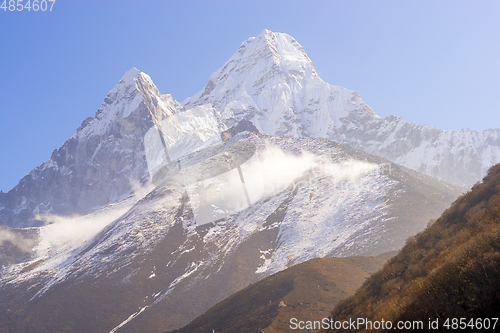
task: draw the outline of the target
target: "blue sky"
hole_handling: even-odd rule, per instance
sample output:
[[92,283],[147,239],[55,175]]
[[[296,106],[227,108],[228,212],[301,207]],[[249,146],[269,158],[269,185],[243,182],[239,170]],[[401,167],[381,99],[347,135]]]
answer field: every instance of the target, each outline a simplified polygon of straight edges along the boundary
[[52,12],[12,12],[0,10],[0,113],[0,190],[9,191],[25,175],[49,158],[53,150],[60,147],[74,132],[84,119],[94,115],[107,93],[128,69],[135,67],[151,76],[161,92],[182,101],[203,88],[211,74],[225,63],[243,41],[262,32],[266,28],[272,31],[288,33],[301,43],[324,81],[358,91],[366,103],[380,116],[396,115],[416,124],[428,124],[447,130],[500,128],[500,107],[496,100],[500,89],[500,1],[215,1],[98,1],[56,0]]

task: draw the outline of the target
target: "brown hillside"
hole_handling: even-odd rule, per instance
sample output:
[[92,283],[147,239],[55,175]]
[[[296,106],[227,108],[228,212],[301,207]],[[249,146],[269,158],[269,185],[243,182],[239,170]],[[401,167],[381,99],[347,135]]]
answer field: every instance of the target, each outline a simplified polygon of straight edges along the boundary
[[[461,331],[485,331],[476,324],[477,318],[499,318],[500,311],[500,164],[492,167],[482,183],[474,186],[472,190],[462,196],[434,223],[422,232],[408,240],[404,248],[379,271],[371,276],[353,296],[340,302],[332,311],[331,316],[338,321],[360,318],[367,318],[373,321],[389,320],[396,325],[397,321],[423,321],[424,329],[428,329],[429,318],[433,320],[438,319],[439,329],[431,331],[451,331],[451,327],[443,326],[447,318],[465,318],[467,325],[462,327]],[[332,332],[335,330],[327,330],[323,332]]]
[[353,294],[368,276],[379,269],[395,252],[373,257],[318,258],[296,265],[253,284],[222,301],[184,327],[173,332],[180,333],[195,332],[199,333],[226,332],[263,332],[267,333],[290,332],[290,318],[297,318],[304,321],[311,320],[320,320],[328,316],[330,305],[338,302],[342,299]]

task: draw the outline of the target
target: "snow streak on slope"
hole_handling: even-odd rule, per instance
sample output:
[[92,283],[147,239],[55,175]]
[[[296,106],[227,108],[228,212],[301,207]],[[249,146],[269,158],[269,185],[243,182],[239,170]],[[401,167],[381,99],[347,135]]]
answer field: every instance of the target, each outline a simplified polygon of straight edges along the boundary
[[[287,153],[277,146],[256,141],[261,150],[260,169],[248,167],[247,175],[249,179],[254,179],[252,172],[262,173],[265,195],[257,204],[241,213],[227,219],[236,223],[229,232],[217,224],[208,230],[204,240],[213,238],[232,240],[216,252],[215,256],[228,256],[231,250],[253,233],[263,228],[262,223],[290,193],[294,193],[286,218],[272,227],[280,227],[280,240],[270,273],[286,268],[293,262],[300,262],[318,256],[324,256],[345,242],[350,234],[375,221],[369,212],[377,211],[376,217],[385,216],[387,212],[383,202],[379,202],[391,186],[386,176],[381,176],[378,165],[352,160],[335,163],[325,158],[306,151],[300,151],[299,155]],[[156,242],[170,229],[178,204],[178,199],[182,194],[183,189],[170,190],[158,189],[147,196],[130,210],[130,205],[138,200],[132,197],[118,205],[110,205],[88,216],[68,218],[53,216],[42,217],[53,223],[40,228],[40,243],[36,250],[36,257],[27,263],[12,267],[9,275],[18,274],[26,267],[38,261],[37,267],[26,274],[20,274],[13,282],[17,283],[42,272],[54,272],[54,276],[42,292],[75,274],[99,276],[101,270],[109,271],[109,266],[115,262],[118,254],[146,252],[155,247]],[[191,234],[197,226],[190,221],[183,221],[183,225]],[[122,269],[133,256],[120,259],[120,266],[116,270]],[[113,248],[113,256],[102,256],[101,251],[107,252],[108,248]],[[159,214],[163,217],[162,222],[150,217]],[[188,246],[180,246],[180,254]],[[102,228],[101,236],[94,237]],[[260,267],[259,274],[267,271]],[[106,227],[113,220],[117,221]]]
[[[350,238],[355,233],[361,231],[375,243],[380,241],[375,233],[383,233],[386,221],[391,220],[387,203],[384,197],[392,188],[393,183],[381,174],[381,169],[374,166],[369,174],[359,174],[358,181],[349,181],[337,180],[320,172],[311,178],[297,184],[300,188],[291,201],[285,218],[281,224],[277,248],[269,256],[265,256],[265,262],[257,269],[256,273],[263,273],[272,274],[298,263],[317,257],[324,257],[337,249],[341,253],[347,253],[352,245],[357,245]],[[328,196],[320,196],[316,193],[328,193]],[[360,163],[352,161],[346,164]]]
[[467,130],[446,132],[428,125],[422,126],[411,124],[393,116],[380,119],[363,101],[357,92],[325,83],[318,75],[302,47],[290,35],[265,31],[258,36],[245,41],[227,63],[213,74],[204,89],[182,103],[186,108],[211,102],[221,111],[229,127],[242,119],[250,120],[263,134],[284,136],[327,138],[385,158],[415,170],[459,186],[470,186],[483,177],[490,166],[500,162],[500,129],[478,132]]

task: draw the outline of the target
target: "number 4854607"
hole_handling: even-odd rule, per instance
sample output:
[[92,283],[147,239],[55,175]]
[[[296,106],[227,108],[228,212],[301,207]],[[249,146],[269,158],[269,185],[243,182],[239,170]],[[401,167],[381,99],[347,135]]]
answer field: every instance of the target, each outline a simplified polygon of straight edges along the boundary
[[[25,11],[23,10],[32,11],[30,10],[37,11],[45,11],[47,10],[52,11],[53,6],[56,0],[32,0],[34,1],[28,0],[27,1],[21,0],[4,0],[0,8],[6,11]],[[50,8],[48,7],[50,2]]]

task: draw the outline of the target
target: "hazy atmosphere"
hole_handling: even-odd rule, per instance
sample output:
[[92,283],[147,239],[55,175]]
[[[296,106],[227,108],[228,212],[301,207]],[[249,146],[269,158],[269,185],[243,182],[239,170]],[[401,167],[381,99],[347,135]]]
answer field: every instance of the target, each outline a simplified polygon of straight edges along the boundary
[[497,328],[500,299],[500,111],[493,97],[500,91],[500,2],[492,1],[150,1],[0,0],[1,65],[0,176],[0,332],[151,333],[335,332],[349,325],[349,331],[482,331]]

